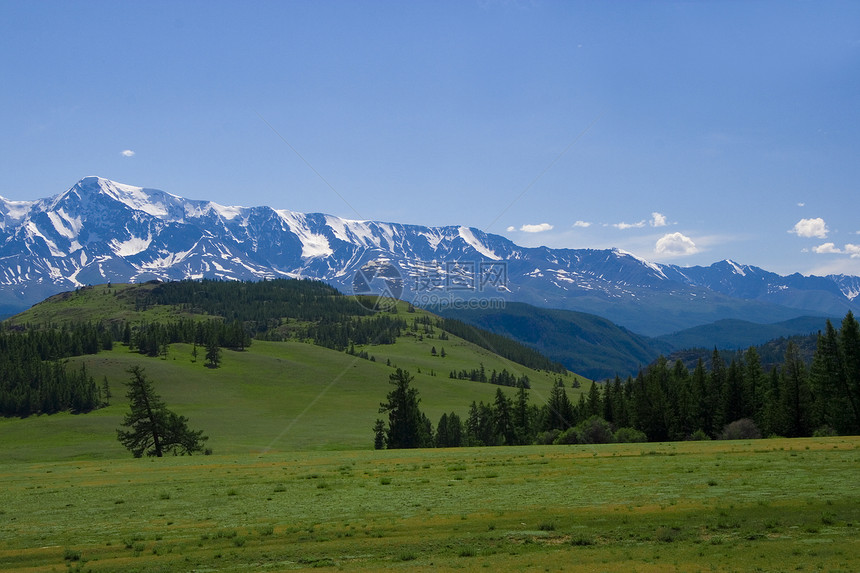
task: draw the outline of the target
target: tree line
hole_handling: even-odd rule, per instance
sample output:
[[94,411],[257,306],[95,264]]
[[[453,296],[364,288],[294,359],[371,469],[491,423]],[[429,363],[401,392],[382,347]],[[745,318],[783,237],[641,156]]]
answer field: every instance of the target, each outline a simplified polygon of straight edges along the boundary
[[95,353],[102,349],[111,348],[113,343],[110,337],[104,335],[105,330],[97,325],[86,323],[54,330],[34,331],[23,332],[5,327],[0,328],[0,415],[24,417],[35,414],[51,414],[63,411],[78,413],[88,412],[101,406],[108,397],[102,387],[98,385],[83,365],[78,369],[68,369],[64,361],[68,357]]
[[478,368],[468,370],[462,369],[458,371],[453,370],[449,372],[449,378],[453,379],[466,380],[485,383],[502,386],[515,387],[523,386],[527,389],[531,387],[530,381],[527,375],[517,376],[509,372],[504,368],[499,373],[495,369],[488,375],[482,362]]
[[399,368],[389,381],[397,387],[380,406],[380,413],[389,413],[388,425],[380,418],[373,427],[376,448],[475,446],[479,445],[514,445],[540,443],[597,443],[613,441],[662,441],[779,435],[787,437],[860,434],[860,326],[850,311],[837,329],[828,321],[824,332],[819,333],[811,365],[807,366],[793,343],[788,344],[782,364],[765,371],[754,346],[727,364],[715,349],[708,367],[701,358],[692,372],[679,359],[671,366],[663,356],[636,376],[593,385],[574,405],[568,398],[562,379],[557,379],[543,405],[530,404],[528,389],[520,383],[514,399],[498,389],[492,403],[472,403],[465,418],[453,412],[442,415],[435,428],[420,410],[418,391],[410,386],[412,376]]

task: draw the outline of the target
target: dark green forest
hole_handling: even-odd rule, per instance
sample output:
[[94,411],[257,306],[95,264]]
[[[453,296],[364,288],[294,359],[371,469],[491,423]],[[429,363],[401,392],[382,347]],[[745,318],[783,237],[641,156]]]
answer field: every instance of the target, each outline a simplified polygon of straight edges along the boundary
[[25,417],[37,413],[50,414],[65,411],[84,413],[99,407],[108,398],[83,366],[78,369],[68,369],[62,359],[72,356],[97,353],[100,349],[111,349],[113,341],[105,328],[91,324],[81,324],[61,329],[21,332],[0,328],[0,415]]
[[[382,419],[373,427],[375,447],[401,447],[402,442],[428,447],[514,445],[538,443],[605,443],[615,441],[665,441],[724,438],[751,438],[771,436],[798,437],[817,435],[852,435],[860,433],[860,325],[849,311],[838,330],[828,320],[825,331],[819,334],[811,363],[808,367],[793,341],[788,343],[782,363],[766,371],[754,346],[727,363],[716,349],[707,365],[701,358],[691,372],[680,359],[671,364],[663,357],[634,377],[594,385],[573,405],[560,378],[549,396],[538,396],[539,404],[532,404],[528,389],[521,383],[513,400],[498,389],[493,403],[471,403],[464,418],[454,412],[441,416],[435,431],[418,408],[418,392],[407,392],[409,373],[399,373],[391,379],[401,389],[381,405],[380,413],[390,413],[388,428]],[[396,420],[398,437],[404,433],[400,411],[410,412],[412,439],[394,438],[390,431]]]

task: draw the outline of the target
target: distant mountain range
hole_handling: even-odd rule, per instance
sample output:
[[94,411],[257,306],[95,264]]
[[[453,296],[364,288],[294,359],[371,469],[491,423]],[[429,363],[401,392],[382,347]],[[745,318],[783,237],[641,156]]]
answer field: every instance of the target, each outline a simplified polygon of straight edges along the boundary
[[230,207],[203,200],[191,200],[157,190],[126,185],[96,177],[86,177],[63,193],[35,201],[14,201],[0,198],[0,314],[13,314],[55,293],[89,284],[201,278],[256,280],[279,277],[310,278],[329,282],[348,294],[383,291],[420,304],[439,304],[455,308],[477,308],[516,302],[597,314],[638,333],[656,336],[728,318],[769,324],[806,315],[841,317],[849,310],[860,311],[860,277],[840,275],[823,277],[785,276],[726,260],[707,267],[684,267],[652,263],[619,250],[525,248],[501,236],[462,226],[432,227],[344,219],[324,214],[306,214],[266,207]]
[[[825,329],[826,319],[821,317],[801,317],[773,324],[759,324],[736,319],[726,319],[655,338],[639,335],[596,315],[566,310],[537,308],[523,303],[508,303],[503,309],[431,309],[447,317],[455,318],[491,332],[509,337],[531,347],[571,370],[595,380],[632,376],[662,355],[683,358],[704,356],[707,362],[714,349],[730,352],[760,345],[782,338],[809,335]],[[781,361],[783,356],[778,353],[772,360]],[[837,328],[840,320],[833,320]]]

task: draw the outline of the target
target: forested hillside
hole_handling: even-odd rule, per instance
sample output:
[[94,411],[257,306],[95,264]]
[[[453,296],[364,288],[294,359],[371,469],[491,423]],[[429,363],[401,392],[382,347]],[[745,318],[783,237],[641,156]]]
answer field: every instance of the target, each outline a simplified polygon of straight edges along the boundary
[[755,346],[734,356],[728,364],[716,349],[707,365],[701,357],[691,372],[680,359],[671,364],[663,357],[624,382],[620,377],[605,384],[593,384],[575,405],[567,397],[563,382],[559,379],[542,404],[530,404],[527,386],[520,383],[514,400],[499,392],[491,403],[471,403],[465,421],[454,412],[442,416],[435,429],[418,409],[417,394],[410,394],[408,371],[391,375],[399,391],[390,393],[382,411],[390,413],[388,427],[380,419],[375,429],[377,447],[415,447],[479,445],[513,445],[527,443],[602,443],[616,441],[666,441],[721,438],[756,438],[768,436],[805,437],[816,435],[852,435],[860,433],[860,325],[849,311],[838,330],[827,320],[825,333],[819,333],[810,368],[793,342],[788,340],[781,364],[765,369]]
[[[142,355],[167,358],[171,344],[183,343],[192,345],[192,360],[217,369],[221,359],[221,349],[244,350],[255,339],[273,341],[300,341],[339,351],[355,352],[355,346],[393,345],[401,335],[438,331],[441,335],[454,334],[527,367],[565,373],[566,369],[519,343],[455,321],[447,321],[405,305],[392,305],[385,312],[375,312],[362,304],[362,300],[340,294],[335,288],[317,281],[283,279],[250,283],[212,280],[90,287],[55,296],[6,322],[0,335],[0,416],[25,416],[63,411],[86,412],[104,403],[99,386],[84,372],[69,371],[62,362],[68,358],[108,350],[117,342]],[[372,358],[364,350],[361,357]]]

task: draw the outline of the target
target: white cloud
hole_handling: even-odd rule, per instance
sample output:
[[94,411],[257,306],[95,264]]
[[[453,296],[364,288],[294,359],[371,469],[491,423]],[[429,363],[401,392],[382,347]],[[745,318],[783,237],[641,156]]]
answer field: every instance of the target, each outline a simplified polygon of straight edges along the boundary
[[658,212],[652,212],[652,219],[650,223],[651,227],[663,227],[667,225],[667,221],[665,216]]
[[513,232],[517,229],[513,226],[508,226],[506,230],[508,231],[506,232]]
[[828,231],[825,221],[821,218],[812,218],[808,219],[802,219],[788,232],[796,234],[800,237],[809,238],[826,238]]
[[542,223],[538,224],[525,224],[520,227],[520,231],[531,233],[536,233],[548,231],[553,229],[553,225],[546,223]]
[[658,254],[672,256],[682,256],[695,254],[699,251],[692,239],[677,231],[676,233],[666,234],[657,241],[655,247],[655,252]]
[[843,251],[836,247],[834,243],[828,242],[812,248],[812,252],[820,254],[841,254]]
[[621,230],[625,230],[631,228],[641,228],[645,226],[646,222],[643,220],[637,223],[632,223],[621,222],[610,225]]
[[799,207],[805,207],[805,203],[803,202],[798,202],[797,205]]
[[[849,243],[845,244],[843,249],[839,249],[833,242],[828,242],[812,248],[812,252],[819,254],[846,254],[853,258],[860,258],[860,245],[851,244]],[[804,248],[804,252],[808,252],[808,250]]]
[[128,149],[121,151],[121,155],[129,158],[134,156],[135,154],[136,153],[132,150]]
[[577,227],[586,228],[590,227],[593,223],[584,221],[580,220],[577,220],[573,225],[573,227]]

